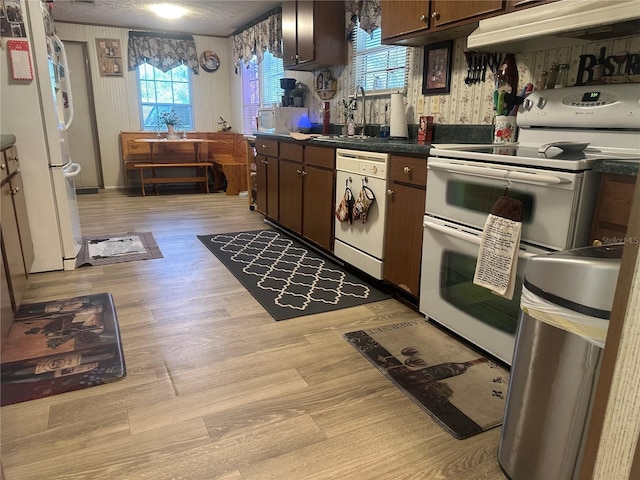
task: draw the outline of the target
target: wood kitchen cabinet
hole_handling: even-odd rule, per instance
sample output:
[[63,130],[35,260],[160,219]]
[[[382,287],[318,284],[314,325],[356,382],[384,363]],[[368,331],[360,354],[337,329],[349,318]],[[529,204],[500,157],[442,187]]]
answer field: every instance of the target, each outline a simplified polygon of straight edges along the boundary
[[425,30],[429,28],[430,8],[430,0],[383,0],[381,6],[381,25],[382,33],[381,38],[384,40]]
[[302,144],[297,144],[281,142],[279,159],[280,165],[279,192],[281,204],[280,208],[279,223],[296,233],[302,235],[303,174],[303,154],[304,148]]
[[503,8],[503,0],[469,0],[462,2],[452,2],[449,0],[431,0],[431,28],[436,28],[471,21],[477,21],[479,16],[485,17],[502,12]]
[[382,43],[387,44],[414,45],[422,45],[445,40],[465,37],[475,29],[478,21],[504,12],[505,5],[502,0],[471,0],[460,2],[453,2],[449,0],[423,0],[419,1],[401,0],[382,0],[382,18],[381,22],[382,34]]
[[256,209],[268,217],[274,220],[278,221],[279,201],[278,195],[279,183],[279,164],[278,155],[279,145],[278,141],[257,137],[255,145],[256,153],[255,161],[256,165]]
[[283,61],[285,70],[298,70],[311,71],[335,65],[346,65],[345,15],[344,2],[340,1],[286,1],[282,3],[282,17]]
[[624,241],[626,234],[637,176],[603,173],[601,177],[599,191],[595,206],[591,229],[591,242],[601,241],[603,244]]
[[384,280],[402,289],[414,297],[418,299],[419,291],[422,248],[423,220],[425,208],[427,169],[427,162],[426,158],[409,157],[397,155],[391,155],[388,186],[387,213],[385,233],[384,265],[383,276]]
[[313,243],[328,251],[332,251],[333,241],[333,230],[335,185],[335,149],[331,148],[282,142],[280,143],[280,224]]
[[29,272],[34,261],[34,253],[27,213],[24,191],[16,147],[12,146],[3,150],[1,161],[2,178],[0,194],[0,224],[3,276],[0,280],[3,284],[2,310],[3,314],[1,331],[3,340],[13,319],[13,315],[4,318],[10,304],[11,312],[16,312],[19,306],[26,287]]

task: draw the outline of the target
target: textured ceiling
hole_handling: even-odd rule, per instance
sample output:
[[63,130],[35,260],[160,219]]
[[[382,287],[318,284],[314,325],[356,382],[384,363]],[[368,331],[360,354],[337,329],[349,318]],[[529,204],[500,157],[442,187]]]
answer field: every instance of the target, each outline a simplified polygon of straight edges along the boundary
[[[94,0],[93,2],[85,0],[56,0],[53,9],[54,21],[117,27],[144,30],[163,31],[227,37],[239,28],[275,7],[281,5],[280,1],[259,0],[255,1],[233,0],[220,1],[198,0],[181,0],[177,1],[167,0]],[[177,20],[162,19],[149,11],[149,6],[155,3],[167,3],[181,6],[187,9],[189,13]]]

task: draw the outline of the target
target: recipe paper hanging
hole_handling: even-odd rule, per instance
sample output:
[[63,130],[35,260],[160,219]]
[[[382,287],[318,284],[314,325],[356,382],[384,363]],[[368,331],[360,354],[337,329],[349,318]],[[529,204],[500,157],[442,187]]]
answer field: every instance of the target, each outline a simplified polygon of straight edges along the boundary
[[473,283],[491,290],[495,293],[509,299],[513,297],[516,277],[518,254],[521,234],[523,205],[519,200],[503,196],[494,205],[487,219],[483,230]]

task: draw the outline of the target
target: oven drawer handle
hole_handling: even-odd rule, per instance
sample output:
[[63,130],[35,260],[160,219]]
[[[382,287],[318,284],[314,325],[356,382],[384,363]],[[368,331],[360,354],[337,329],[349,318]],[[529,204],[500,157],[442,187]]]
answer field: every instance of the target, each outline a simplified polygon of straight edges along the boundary
[[[475,244],[479,246],[481,242],[481,238],[479,235],[475,235],[462,232],[456,229],[445,226],[440,225],[430,221],[424,221],[423,226],[439,232],[452,237]],[[527,259],[538,254],[526,252],[520,250],[518,255],[520,258]]]
[[454,173],[460,173],[489,178],[504,180],[506,176],[510,180],[517,180],[530,183],[551,185],[555,185],[569,182],[569,180],[546,174],[530,173],[513,171],[506,169],[499,169],[458,164],[441,163],[433,160],[428,160],[428,168],[447,171]]

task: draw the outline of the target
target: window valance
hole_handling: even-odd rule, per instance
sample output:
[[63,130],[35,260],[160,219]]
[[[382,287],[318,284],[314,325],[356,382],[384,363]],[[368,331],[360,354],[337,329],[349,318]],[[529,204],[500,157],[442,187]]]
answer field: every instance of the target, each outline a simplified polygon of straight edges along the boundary
[[192,35],[167,33],[130,31],[128,43],[128,70],[135,70],[139,65],[147,63],[165,72],[182,64],[187,64],[194,74],[199,74],[199,63],[194,39]]
[[268,50],[274,57],[282,58],[283,54],[282,49],[282,18],[281,9],[278,8],[260,17],[250,24],[233,33],[233,58],[236,71],[243,62],[246,66],[254,55],[256,55],[258,64],[262,62],[264,56],[264,52]]
[[345,0],[345,8],[349,19],[347,22],[347,38],[352,38],[353,33],[358,21],[361,29],[370,34],[380,26],[381,22],[381,0]]

